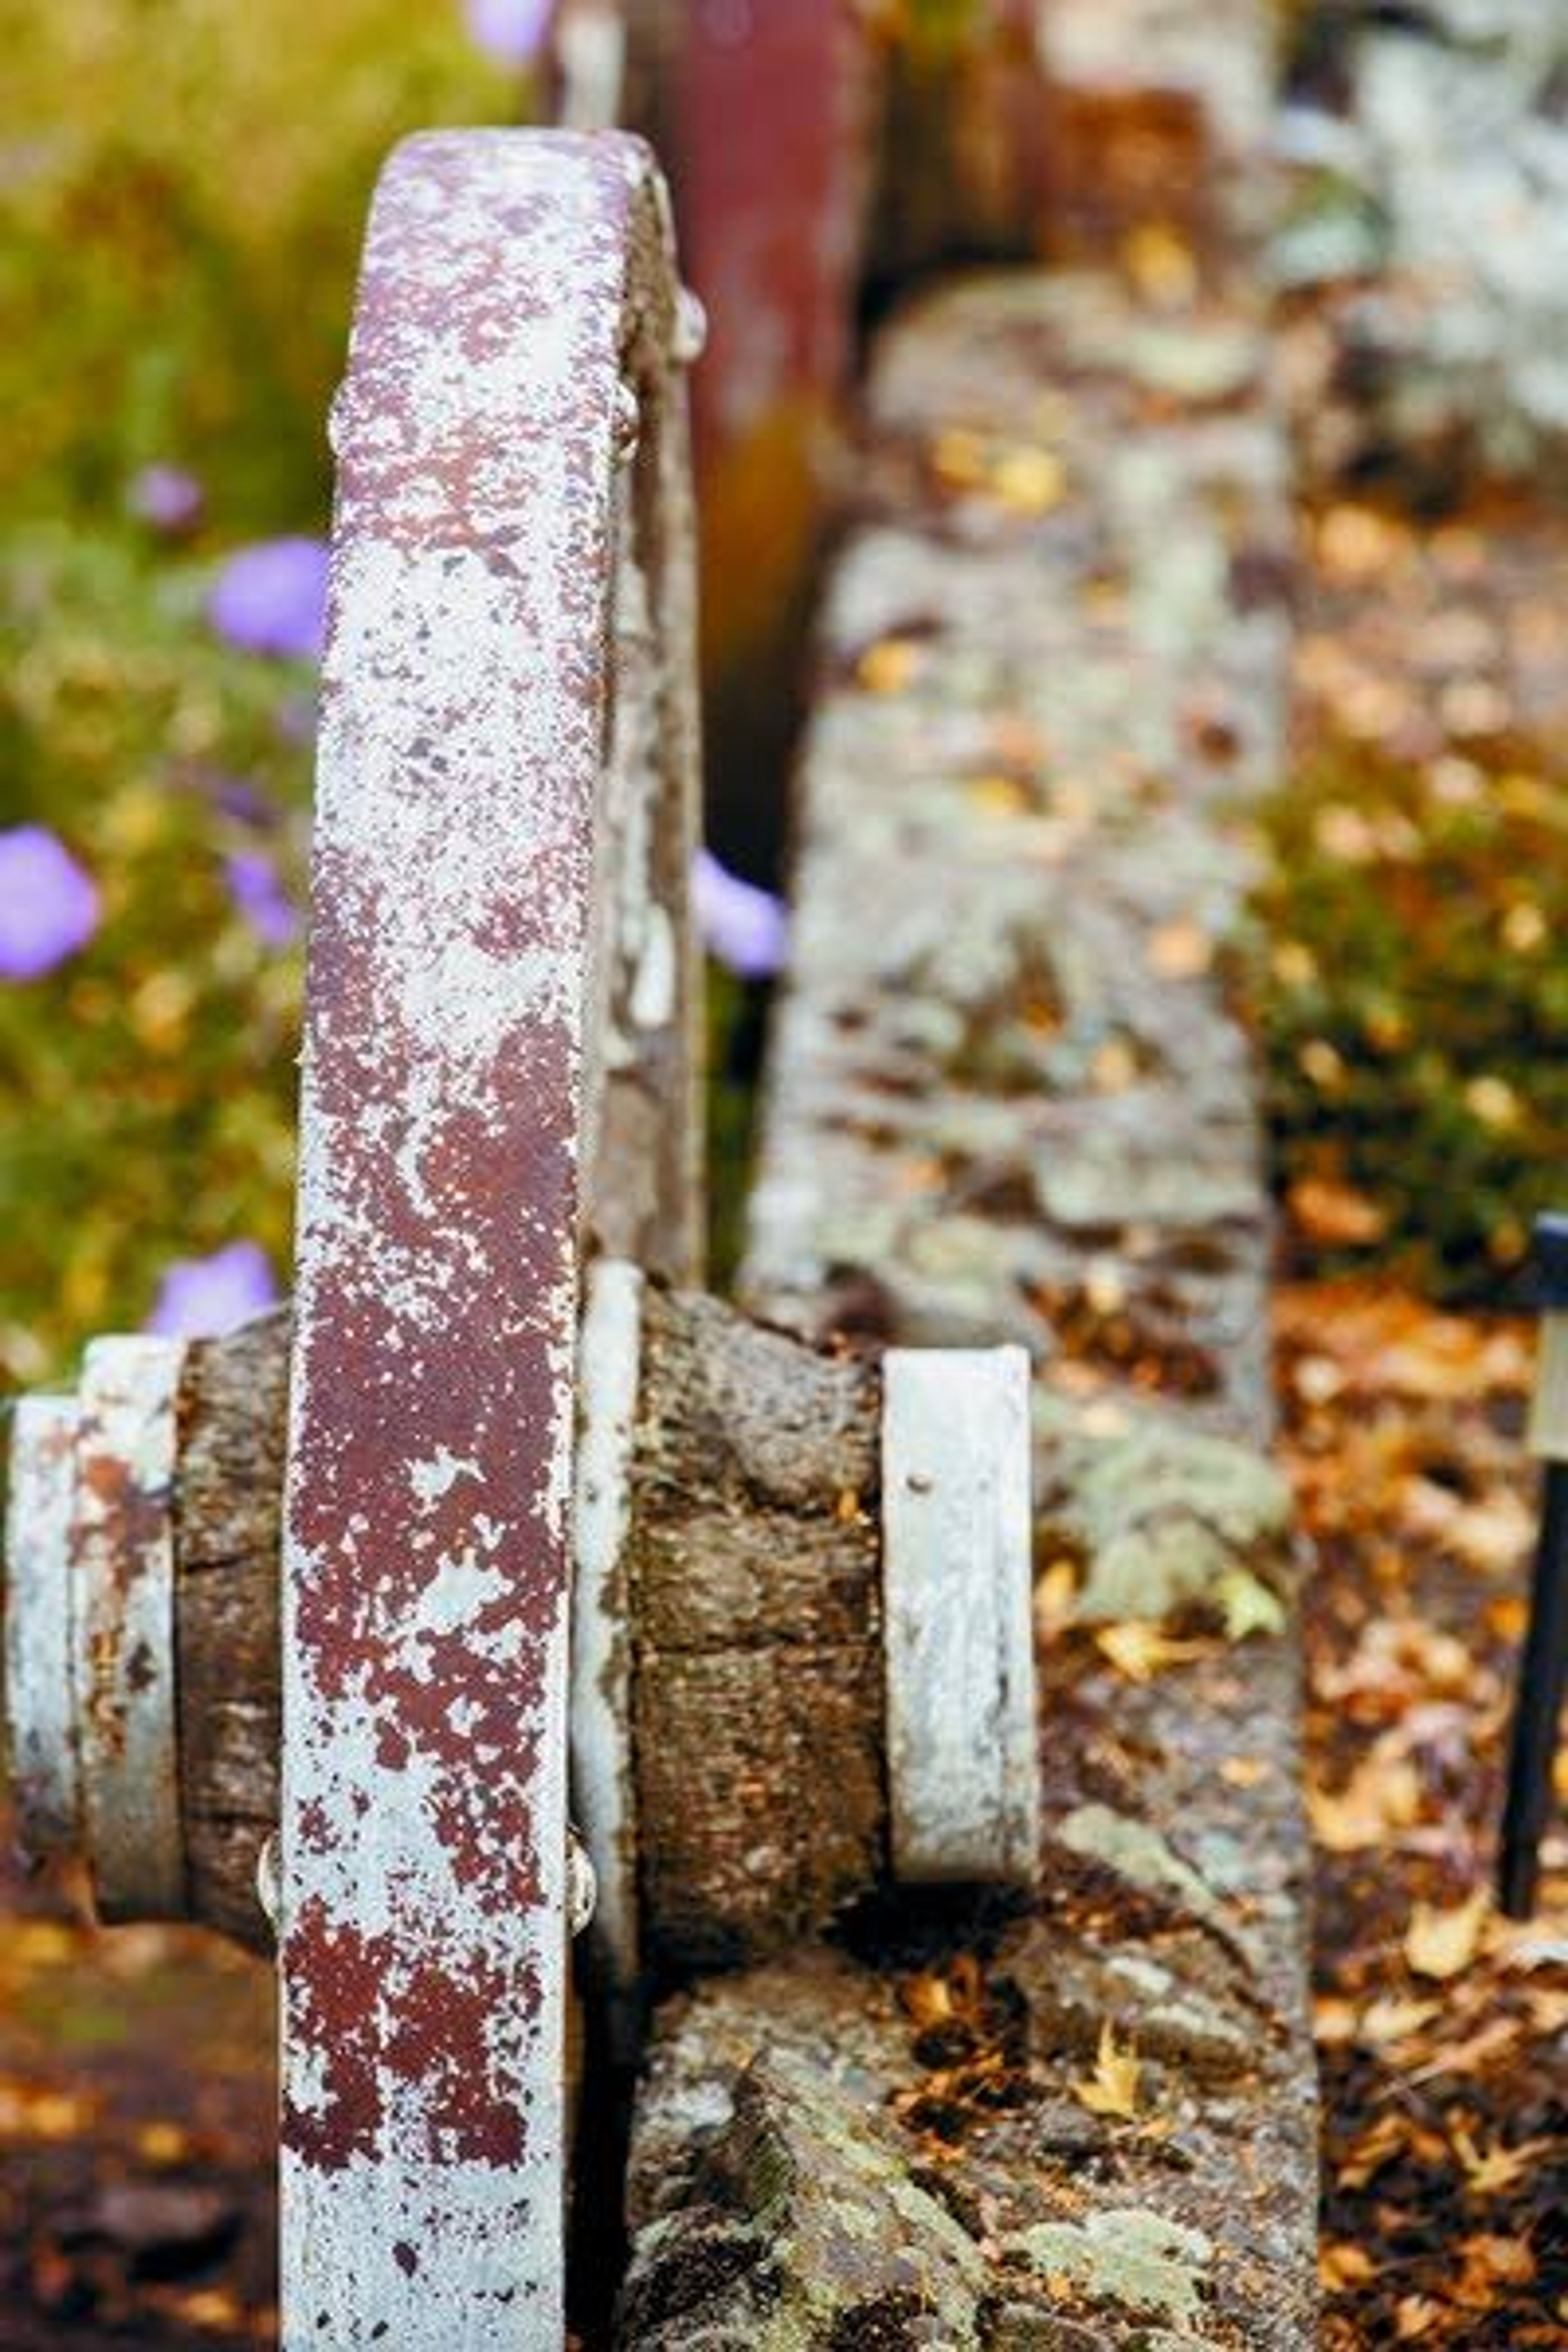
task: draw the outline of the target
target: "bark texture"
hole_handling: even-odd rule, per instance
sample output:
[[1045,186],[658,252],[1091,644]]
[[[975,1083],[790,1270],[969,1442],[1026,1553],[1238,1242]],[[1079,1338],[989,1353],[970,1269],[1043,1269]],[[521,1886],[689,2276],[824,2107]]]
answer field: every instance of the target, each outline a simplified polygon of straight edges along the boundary
[[652,1958],[672,1965],[731,1963],[822,1927],[847,1897],[874,1885],[882,1868],[887,1835],[879,1607],[879,1371],[865,1359],[815,1354],[778,1331],[751,1324],[714,1300],[648,1292],[645,1304],[643,1397],[634,1463],[629,1565],[635,1629],[635,1735],[643,1900]]
[[[879,1602],[879,1370],[865,1355],[823,1353],[706,1297],[647,1286],[628,1540],[641,1896],[649,1957],[665,1971],[751,1958],[821,1927],[882,1874],[888,1835]],[[255,1890],[259,1851],[279,1819],[281,1696],[279,1555],[286,1433],[289,1315],[282,1308],[227,1337],[191,1347],[181,1399],[180,1467],[174,1499],[182,1798],[191,1914],[260,1951],[272,1937]]]
[[279,1309],[220,1339],[197,1340],[188,1350],[180,1402],[180,1472],[175,1491],[176,1622],[181,1792],[191,1914],[257,1950],[270,1950],[272,1934],[257,1898],[257,1868],[261,1844],[278,1822],[280,1762],[281,1667],[279,1549],[287,1409],[289,1315]]

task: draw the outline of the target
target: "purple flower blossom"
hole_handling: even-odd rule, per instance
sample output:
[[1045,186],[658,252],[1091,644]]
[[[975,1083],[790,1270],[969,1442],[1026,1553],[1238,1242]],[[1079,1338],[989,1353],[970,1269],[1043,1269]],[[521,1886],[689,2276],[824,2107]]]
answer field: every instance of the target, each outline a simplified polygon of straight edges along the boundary
[[223,814],[253,830],[269,830],[280,822],[278,805],[264,789],[250,778],[223,770],[198,771],[196,780]]
[[31,823],[0,833],[0,978],[26,981],[46,974],[81,948],[92,935],[100,918],[98,887],[51,831]]
[[166,1267],[154,1307],[144,1327],[149,1332],[174,1337],[218,1337],[276,1302],[279,1294],[267,1253],[256,1243],[244,1239],[223,1247],[207,1257],[175,1261]]
[[297,937],[300,928],[300,913],[287,894],[274,862],[263,850],[242,850],[231,854],[223,860],[226,878],[233,902],[258,937],[268,946],[284,947]]
[[132,478],[127,490],[127,503],[132,515],[171,537],[190,531],[201,519],[205,503],[203,488],[196,478],[184,467],[159,461],[141,468]]
[[328,562],[327,544],[318,537],[289,536],[255,543],[232,554],[218,574],[208,600],[208,616],[215,629],[231,644],[243,650],[282,657],[319,657],[324,635]]
[[788,951],[788,914],[779,898],[728,872],[706,849],[700,849],[694,859],[691,877],[694,918],[707,950],[739,977],[754,980],[771,977],[783,969]]
[[556,0],[465,0],[465,12],[470,37],[480,49],[504,67],[528,66],[536,56],[549,30]]

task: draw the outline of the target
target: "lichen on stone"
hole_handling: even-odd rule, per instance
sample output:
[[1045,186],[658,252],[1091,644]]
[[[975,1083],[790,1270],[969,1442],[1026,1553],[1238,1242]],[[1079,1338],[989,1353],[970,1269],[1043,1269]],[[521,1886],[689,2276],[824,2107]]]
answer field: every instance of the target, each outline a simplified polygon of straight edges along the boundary
[[1185,1608],[1212,1609],[1232,1633],[1280,1630],[1279,1599],[1289,1589],[1291,1569],[1290,1506],[1288,1486],[1277,1465],[1254,1449],[1196,1431],[1174,1416],[1149,1413],[1111,1439],[1065,1441],[1053,1465],[1056,1488],[1046,1507],[1047,1534],[1086,1564],[1074,1613],[1079,1622],[1160,1620]]
[[1201,2320],[1215,2250],[1208,2236],[1142,2207],[1104,2209],[1080,2222],[1040,2223],[1005,2242],[1005,2251],[1021,2256],[1047,2279],[1060,2282],[1092,2302],[1184,2325]]

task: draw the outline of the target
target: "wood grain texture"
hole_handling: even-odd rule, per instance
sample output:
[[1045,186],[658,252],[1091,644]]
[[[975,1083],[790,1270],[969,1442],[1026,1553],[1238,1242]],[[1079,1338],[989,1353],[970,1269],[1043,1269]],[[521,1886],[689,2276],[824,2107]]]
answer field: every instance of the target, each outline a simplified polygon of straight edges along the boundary
[[224,1339],[194,1342],[188,1352],[180,1402],[180,1466],[174,1501],[181,1787],[190,1906],[195,1916],[255,1949],[270,1951],[273,1937],[256,1895],[259,1847],[278,1822],[281,1711],[279,1567],[288,1378],[289,1313],[279,1308]]
[[[883,1873],[888,1836],[880,1604],[879,1371],[869,1359],[820,1352],[707,1297],[647,1286],[626,1543],[642,1905],[647,1953],[665,1970],[754,1957],[822,1924]],[[181,1781],[192,1915],[262,1952],[273,1940],[255,1892],[258,1856],[278,1820],[280,1720],[279,1554],[290,1315],[281,1308],[228,1337],[192,1346],[180,1402],[180,1467],[175,1492]]]
[[881,1874],[886,1845],[878,1510],[879,1374],[867,1360],[817,1354],[711,1300],[649,1292],[645,1311],[645,1368],[633,1476],[629,1550],[636,1626],[635,1727],[643,1890],[649,1951],[657,1962],[726,1964],[776,1946],[826,1922],[844,1900]]

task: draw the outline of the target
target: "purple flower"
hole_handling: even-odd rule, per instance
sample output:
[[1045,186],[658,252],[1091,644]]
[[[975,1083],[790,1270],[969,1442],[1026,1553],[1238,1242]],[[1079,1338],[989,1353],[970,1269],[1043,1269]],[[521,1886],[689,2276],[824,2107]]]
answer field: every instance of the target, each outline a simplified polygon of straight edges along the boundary
[[299,912],[288,895],[272,859],[261,850],[242,850],[231,854],[223,860],[226,880],[236,907],[266,945],[284,947],[296,938],[301,926]]
[[82,947],[92,935],[100,918],[98,887],[51,831],[31,823],[0,833],[0,978],[26,981],[46,974]]
[[276,1302],[279,1292],[268,1255],[258,1244],[244,1239],[223,1247],[207,1257],[175,1261],[165,1270],[154,1307],[143,1328],[152,1333],[174,1337],[218,1337]]
[[465,14],[470,37],[479,47],[505,67],[529,66],[544,42],[554,13],[555,0],[465,0]]
[[728,872],[706,849],[700,849],[694,859],[691,877],[694,917],[707,950],[739,977],[754,980],[771,977],[783,969],[788,950],[788,915],[779,898]]
[[157,461],[140,469],[132,478],[127,490],[127,504],[132,514],[157,530],[174,537],[191,530],[201,519],[205,502],[202,486],[192,473],[175,465]]
[[276,826],[279,820],[279,809],[265,790],[249,778],[221,770],[198,771],[197,781],[223,814],[253,830],[266,830]]
[[215,629],[232,645],[243,650],[282,657],[319,657],[324,635],[328,562],[327,544],[318,537],[289,536],[255,543],[232,554],[218,574],[208,600],[208,616]]

